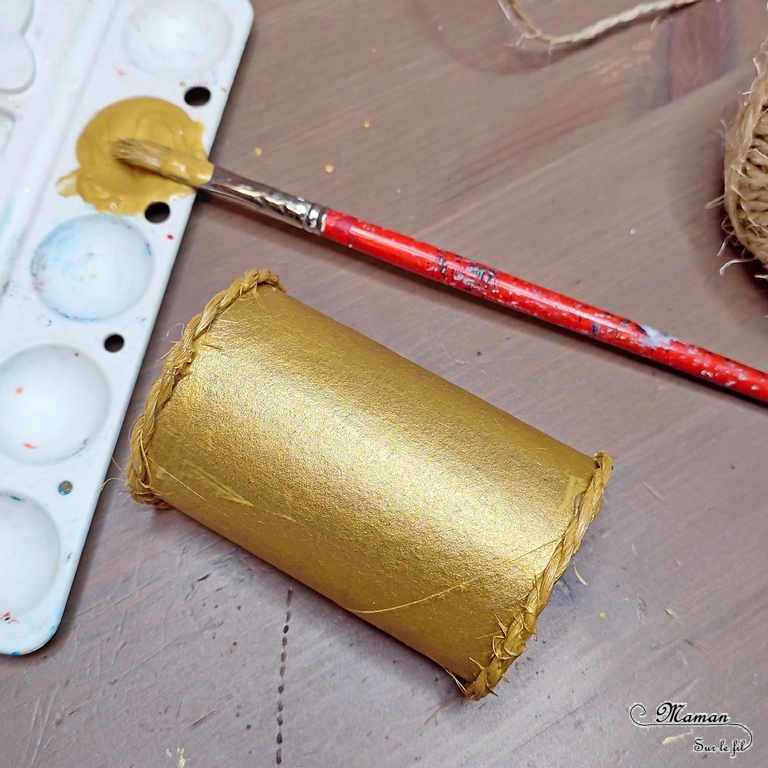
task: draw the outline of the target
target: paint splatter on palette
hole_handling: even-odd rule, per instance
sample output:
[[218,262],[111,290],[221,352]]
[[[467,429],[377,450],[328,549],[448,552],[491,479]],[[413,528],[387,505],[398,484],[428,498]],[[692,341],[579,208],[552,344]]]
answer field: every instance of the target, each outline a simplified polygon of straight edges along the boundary
[[0,0],[0,652],[15,655],[33,651],[48,641],[58,628],[109,462],[192,205],[192,197],[151,203],[131,216],[96,209],[77,195],[63,196],[56,183],[78,167],[76,149],[79,136],[95,115],[118,101],[146,97],[170,103],[201,125],[204,150],[211,147],[253,18],[249,0]]

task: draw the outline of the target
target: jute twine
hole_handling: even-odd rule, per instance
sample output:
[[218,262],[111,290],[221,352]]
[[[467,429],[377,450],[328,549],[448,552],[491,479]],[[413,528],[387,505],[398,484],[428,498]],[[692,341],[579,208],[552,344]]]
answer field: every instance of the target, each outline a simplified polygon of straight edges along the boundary
[[170,508],[168,504],[156,495],[151,486],[151,469],[148,455],[155,432],[158,414],[170,399],[177,384],[186,375],[195,356],[197,343],[221,314],[242,296],[263,283],[284,290],[277,276],[266,269],[248,271],[227,289],[214,296],[206,305],[203,311],[191,320],[180,339],[166,356],[162,374],[153,385],[148,395],[144,411],[135,424],[130,439],[131,455],[126,472],[127,480],[133,497],[137,502],[151,504],[161,509]]
[[[734,121],[725,138],[724,181],[724,194],[722,198],[730,223],[726,222],[725,227],[746,249],[768,267],[768,44],[764,44],[763,49],[755,61],[757,75],[739,109]],[[712,205],[720,203],[718,198]]]
[[[735,237],[750,254],[746,258],[730,260],[724,267],[736,262],[751,261],[754,257],[768,268],[768,40],[755,61],[757,75],[746,94],[735,119],[725,138],[724,194],[706,207],[711,208],[724,204],[727,214],[723,226],[729,236]],[[695,3],[700,0],[659,0],[641,3],[630,9],[602,19],[576,32],[554,35],[541,30],[520,7],[520,0],[497,0],[509,20],[517,24],[522,33],[521,40],[533,39],[553,47],[587,43],[620,26],[653,14],[660,14]],[[767,280],[768,275],[757,275]]]
[[505,626],[499,621],[500,633],[493,638],[493,657],[486,666],[480,666],[480,672],[472,683],[465,685],[453,677],[466,697],[477,701],[490,693],[505,675],[506,671],[515,659],[523,653],[526,643],[536,632],[536,619],[550,599],[554,586],[566,569],[571,559],[578,550],[586,530],[600,509],[604,492],[612,473],[612,458],[602,451],[595,456],[595,471],[578,507],[570,521],[548,564],[540,576],[535,579],[529,592],[519,611],[510,624]]
[[519,0],[497,0],[508,19],[517,23],[523,33],[521,40],[534,39],[553,47],[578,44],[589,42],[616,28],[630,23],[643,17],[662,14],[675,9],[698,2],[700,0],[659,0],[641,3],[630,9],[602,19],[574,33],[555,35],[547,33],[540,29],[520,7]]

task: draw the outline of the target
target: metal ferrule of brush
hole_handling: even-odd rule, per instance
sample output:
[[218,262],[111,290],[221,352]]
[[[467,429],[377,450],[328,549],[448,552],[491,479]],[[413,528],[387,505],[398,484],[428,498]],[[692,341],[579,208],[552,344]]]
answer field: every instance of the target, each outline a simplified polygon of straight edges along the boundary
[[319,235],[322,233],[324,219],[328,209],[325,207],[286,193],[272,187],[256,182],[226,171],[215,169],[211,178],[202,188],[231,198],[255,207],[268,216]]

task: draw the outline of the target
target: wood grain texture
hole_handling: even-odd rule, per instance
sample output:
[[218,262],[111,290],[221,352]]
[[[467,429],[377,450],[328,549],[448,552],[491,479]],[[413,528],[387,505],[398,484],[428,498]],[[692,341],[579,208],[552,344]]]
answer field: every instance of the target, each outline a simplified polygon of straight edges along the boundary
[[[246,268],[264,266],[278,273],[292,295],[584,452],[606,449],[616,456],[615,480],[576,560],[586,586],[568,569],[539,623],[539,635],[492,699],[464,705],[450,679],[430,662],[176,512],[157,513],[132,503],[116,469],[102,496],[61,630],[49,645],[25,658],[0,658],[0,766],[177,768],[181,747],[189,768],[265,766],[291,766],[620,766],[698,764],[689,727],[645,731],[629,722],[630,705],[686,701],[692,711],[723,712],[753,728],[756,746],[735,761],[713,754],[706,765],[764,766],[768,733],[768,671],[764,657],[768,586],[764,550],[768,529],[763,474],[768,447],[765,408],[387,267],[203,197],[196,204],[126,421],[131,425],[179,327]],[[752,59],[768,33],[764,3],[704,1],[652,25],[641,22],[584,48],[550,54],[533,45],[515,48],[516,35],[493,0],[396,0],[254,1],[256,22],[212,156],[220,165],[484,262],[763,369],[768,368],[766,286],[743,264],[717,271],[739,252],[728,247],[720,258],[722,212],[703,208],[722,188],[722,126],[753,77]],[[622,0],[529,2],[524,6],[543,28],[566,32],[627,6]],[[127,426],[115,451],[118,466],[127,461]]]

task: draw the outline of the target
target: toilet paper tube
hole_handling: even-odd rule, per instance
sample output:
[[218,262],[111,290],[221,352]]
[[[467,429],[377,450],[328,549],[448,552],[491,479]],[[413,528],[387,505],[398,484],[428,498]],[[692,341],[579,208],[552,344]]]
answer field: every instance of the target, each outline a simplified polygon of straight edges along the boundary
[[587,457],[290,297],[269,270],[252,270],[210,301],[169,354],[132,434],[128,479],[135,499],[161,507],[173,506],[434,660],[449,672],[467,696],[476,700],[491,692],[535,630],[537,618],[599,509],[613,463],[606,452]]

